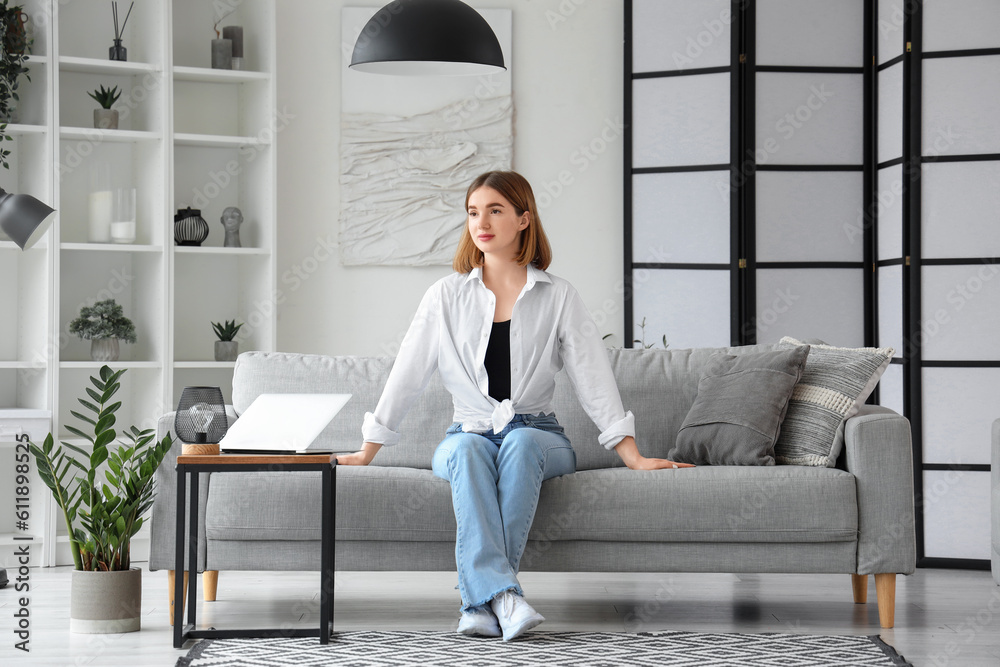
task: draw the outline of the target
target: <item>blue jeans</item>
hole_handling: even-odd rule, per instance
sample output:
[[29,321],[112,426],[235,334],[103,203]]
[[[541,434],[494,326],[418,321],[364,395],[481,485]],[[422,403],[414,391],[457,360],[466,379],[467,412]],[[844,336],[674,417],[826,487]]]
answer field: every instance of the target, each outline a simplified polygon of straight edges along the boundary
[[523,594],[516,576],[536,509],[542,481],[575,471],[576,457],[569,441],[554,415],[535,415],[519,414],[499,433],[464,433],[460,423],[454,423],[434,453],[432,466],[434,475],[450,481],[457,525],[456,556],[459,585],[464,611],[483,606],[499,593],[510,589]]

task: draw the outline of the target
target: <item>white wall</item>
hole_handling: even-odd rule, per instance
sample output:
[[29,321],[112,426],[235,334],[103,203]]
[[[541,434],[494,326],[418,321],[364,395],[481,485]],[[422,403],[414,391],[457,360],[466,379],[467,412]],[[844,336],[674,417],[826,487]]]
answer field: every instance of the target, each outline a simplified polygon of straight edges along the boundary
[[[554,192],[561,176],[569,185],[539,212],[555,253],[550,271],[573,282],[606,333],[615,333],[614,344],[622,345],[622,160],[623,3],[609,0],[466,0],[476,8],[509,8],[513,10],[513,63],[507,63],[512,72],[515,113],[514,168],[526,176],[543,202],[547,183]],[[433,281],[451,271],[450,267],[343,267],[337,253],[339,196],[338,179],[341,46],[339,42],[341,7],[376,3],[339,0],[282,0],[278,13],[278,110],[285,109],[288,119],[278,138],[278,351],[370,355],[394,354],[423,292]]]

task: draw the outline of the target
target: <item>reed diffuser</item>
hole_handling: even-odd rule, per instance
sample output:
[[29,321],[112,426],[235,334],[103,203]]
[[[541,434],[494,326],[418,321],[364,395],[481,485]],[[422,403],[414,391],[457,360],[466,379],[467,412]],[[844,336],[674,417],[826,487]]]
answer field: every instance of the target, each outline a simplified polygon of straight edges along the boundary
[[109,48],[109,59],[115,61],[127,61],[127,49],[122,44],[122,38],[127,21],[134,6],[134,0],[130,6],[125,18],[120,27],[119,26],[118,2],[112,2],[115,36],[113,42],[113,46]]

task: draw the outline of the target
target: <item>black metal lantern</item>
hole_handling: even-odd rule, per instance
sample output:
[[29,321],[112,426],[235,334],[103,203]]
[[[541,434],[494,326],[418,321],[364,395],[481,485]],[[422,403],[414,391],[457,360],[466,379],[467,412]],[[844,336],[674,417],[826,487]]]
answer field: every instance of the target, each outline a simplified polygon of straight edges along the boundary
[[500,44],[490,25],[476,10],[459,0],[394,0],[378,11],[367,23],[357,39],[353,52],[350,67],[358,71],[400,75],[456,74],[461,75],[480,75],[506,69]]
[[219,443],[228,430],[228,423],[223,396],[220,387],[196,386],[184,388],[175,415],[174,430],[180,440],[190,444]]

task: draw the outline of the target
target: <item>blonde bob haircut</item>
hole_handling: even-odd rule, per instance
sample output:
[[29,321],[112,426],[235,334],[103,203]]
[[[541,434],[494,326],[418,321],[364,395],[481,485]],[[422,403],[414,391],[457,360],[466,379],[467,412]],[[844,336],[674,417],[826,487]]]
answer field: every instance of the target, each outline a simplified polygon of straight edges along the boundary
[[[513,207],[519,217],[525,213],[529,212],[529,224],[520,234],[520,251],[516,258],[518,265],[523,266],[530,264],[541,270],[545,270],[551,262],[552,255],[550,246],[541,224],[533,192],[529,183],[524,177],[513,171],[491,171],[478,176],[471,184],[467,191],[465,205],[467,211],[471,195],[481,187],[489,187],[500,193]],[[471,236],[468,223],[466,223],[459,242],[453,262],[453,267],[456,272],[469,274],[474,268],[483,266],[484,253],[476,247]]]

